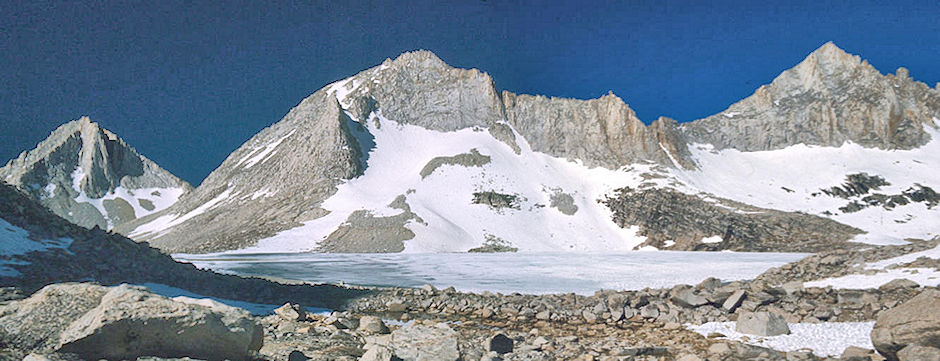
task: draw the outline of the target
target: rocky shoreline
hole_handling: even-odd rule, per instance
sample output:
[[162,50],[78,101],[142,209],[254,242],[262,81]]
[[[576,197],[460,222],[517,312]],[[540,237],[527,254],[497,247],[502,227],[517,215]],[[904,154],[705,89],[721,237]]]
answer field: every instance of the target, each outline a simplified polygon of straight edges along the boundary
[[[937,320],[929,320],[920,336],[927,344],[916,344],[917,339],[898,346],[891,331],[873,332],[874,345],[886,354],[851,346],[838,355],[816,355],[810,348],[785,352],[744,342],[719,333],[699,334],[690,327],[710,322],[734,322],[743,318],[770,317],[757,327],[767,328],[775,318],[792,325],[877,321],[874,328],[903,319],[909,312],[884,318],[911,303],[928,310],[940,308],[940,290],[905,280],[892,281],[876,289],[853,290],[802,286],[802,281],[838,275],[859,269],[858,265],[936,247],[940,239],[901,246],[885,246],[859,250],[835,250],[821,253],[768,271],[753,280],[728,282],[710,278],[696,285],[678,285],[670,288],[629,291],[601,290],[590,296],[571,294],[536,295],[457,292],[452,288],[440,290],[428,285],[421,288],[364,289],[330,313],[309,313],[299,304],[290,301],[270,315],[244,316],[263,330],[263,343],[243,357],[258,360],[677,360],[885,360],[921,360],[939,350],[929,337],[937,337]],[[0,341],[0,359],[73,360],[82,356],[54,348],[25,348]],[[21,301],[28,293],[5,287],[0,308],[0,325],[26,301]],[[302,305],[322,307],[321,303],[306,299]],[[914,263],[921,267],[929,259],[921,259]],[[243,293],[241,299],[260,300]],[[299,290],[309,286],[293,285]]]
[[[263,328],[263,345],[245,357],[259,360],[392,360],[393,355],[406,360],[709,360],[883,360],[879,355],[851,348],[846,353],[863,353],[853,357],[818,357],[810,350],[783,352],[728,339],[722,334],[701,335],[688,329],[689,325],[715,321],[734,321],[743,315],[764,312],[780,316],[790,323],[806,323],[875,321],[881,313],[897,308],[919,295],[931,293],[934,308],[940,301],[940,289],[919,287],[909,282],[897,281],[878,289],[860,290],[838,290],[792,286],[763,288],[760,282],[734,282],[722,285],[712,278],[695,286],[681,285],[666,289],[621,292],[601,291],[592,296],[562,295],[508,295],[463,293],[426,286],[422,289],[386,289],[358,300],[346,310],[325,314],[306,314],[301,306],[289,303],[267,316],[242,316]],[[15,345],[0,343],[2,359],[21,359],[32,352],[50,359],[82,359],[79,355],[48,347],[20,348]],[[0,308],[0,324],[8,330],[11,315],[29,304],[34,296],[26,301],[9,302]],[[503,348],[494,350],[494,338],[508,340]],[[48,293],[50,288],[63,287],[57,284],[43,289],[36,294]],[[50,328],[67,327],[67,323],[45,325]],[[142,333],[157,326],[139,326]],[[64,284],[79,287],[93,287],[86,284]],[[415,346],[420,341],[428,345]]]

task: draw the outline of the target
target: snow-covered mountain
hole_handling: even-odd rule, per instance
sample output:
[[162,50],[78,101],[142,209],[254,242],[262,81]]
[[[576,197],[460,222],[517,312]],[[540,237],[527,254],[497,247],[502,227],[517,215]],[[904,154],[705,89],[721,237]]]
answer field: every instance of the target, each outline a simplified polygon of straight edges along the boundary
[[411,52],[318,90],[289,112],[284,119],[259,133],[234,152],[196,190],[167,209],[119,226],[117,230],[170,252],[209,252],[239,249],[250,252],[453,252],[498,250],[545,251],[621,251],[638,249],[747,250],[802,251],[854,245],[845,241],[894,242],[907,237],[928,238],[940,233],[940,197],[932,190],[940,186],[939,91],[909,78],[904,70],[884,76],[868,64],[828,43],[750,97],[714,116],[682,125],[663,117],[646,127],[624,101],[612,94],[591,101],[499,93],[488,75],[479,71],[452,68],[428,51]]
[[76,224],[89,228],[96,226],[102,229],[110,229],[131,220],[163,210],[177,201],[180,196],[192,189],[190,185],[143,156],[113,133],[101,127],[86,117],[62,125],[55,130],[33,150],[23,152],[0,169],[0,180],[15,186],[28,194],[58,215]]

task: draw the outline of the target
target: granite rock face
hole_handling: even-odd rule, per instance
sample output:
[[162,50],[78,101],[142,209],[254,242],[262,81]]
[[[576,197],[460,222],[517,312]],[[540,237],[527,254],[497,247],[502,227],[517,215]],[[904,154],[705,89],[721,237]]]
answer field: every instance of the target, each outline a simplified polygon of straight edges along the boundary
[[57,214],[83,227],[109,229],[167,207],[174,202],[183,194],[191,190],[191,186],[140,154],[116,135],[93,122],[87,116],[62,125],[55,130],[33,150],[23,152],[0,169],[0,179],[24,191]]
[[368,145],[368,134],[343,111],[336,99],[324,89],[313,94],[293,109],[279,122],[257,134],[229,156],[192,194],[166,210],[119,227],[118,231],[168,252],[208,252],[235,249],[251,245],[258,239],[273,235],[278,231],[298,226],[304,221],[315,219],[325,214],[318,204],[334,193],[339,182],[361,174]]
[[[671,119],[661,118],[649,126],[645,125],[622,99],[611,93],[598,99],[582,100],[525,95],[504,92],[503,97],[508,121],[536,151],[562,158],[582,161],[589,166],[601,166],[614,169],[634,162],[648,160],[675,166],[687,166],[687,149],[682,141],[682,135],[676,131],[677,123]],[[673,164],[672,159],[678,160],[681,164]]]
[[36,351],[56,351],[75,354],[85,359],[135,359],[140,356],[183,357],[217,360],[246,360],[261,348],[263,331],[247,311],[219,304],[206,306],[176,301],[150,293],[143,289],[124,285],[112,288],[87,284],[56,284],[43,289],[27,299],[4,306],[0,311],[0,321],[4,342],[18,343],[19,347]]
[[668,189],[644,189],[638,190],[627,187],[618,190],[614,197],[607,198],[604,202],[612,211],[614,222],[621,226],[639,225],[640,233],[649,239],[643,244],[670,250],[711,250],[760,251],[783,250],[794,252],[817,252],[834,248],[850,248],[857,245],[846,242],[861,231],[826,218],[797,212],[786,212],[755,207],[728,200],[707,201],[698,196],[691,195]]
[[797,66],[782,73],[770,84],[761,87],[751,96],[732,105],[724,112],[679,126],[692,142],[713,144],[717,149],[731,148],[743,151],[754,151],[778,149],[801,143],[810,145],[839,146],[848,141],[871,147],[887,149],[911,149],[924,144],[930,139],[923,126],[935,126],[933,118],[940,118],[940,92],[910,78],[907,70],[901,67],[896,74],[882,75],[872,66],[858,56],[848,54],[830,42],[817,49]]

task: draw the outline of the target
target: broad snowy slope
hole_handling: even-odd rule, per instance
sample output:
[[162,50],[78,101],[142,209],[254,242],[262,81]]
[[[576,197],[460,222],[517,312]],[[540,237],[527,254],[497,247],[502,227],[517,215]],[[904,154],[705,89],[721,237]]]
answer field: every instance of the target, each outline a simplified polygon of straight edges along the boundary
[[302,252],[622,251],[644,249],[814,252],[823,249],[861,247],[853,242],[898,243],[907,238],[930,238],[940,233],[938,188],[940,92],[912,79],[903,68],[886,76],[859,58],[827,43],[752,95],[714,116],[681,125],[665,117],[645,126],[623,100],[612,94],[593,100],[559,99],[497,91],[488,74],[449,66],[428,51],[411,52],[316,91],[275,124],[256,135],[228,157],[197,190],[169,208],[120,226],[117,230],[169,252]]

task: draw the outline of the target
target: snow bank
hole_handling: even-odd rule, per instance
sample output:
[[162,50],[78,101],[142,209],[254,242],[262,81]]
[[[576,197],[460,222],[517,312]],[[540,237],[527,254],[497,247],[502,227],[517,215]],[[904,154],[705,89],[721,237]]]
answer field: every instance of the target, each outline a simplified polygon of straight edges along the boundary
[[849,204],[849,200],[826,195],[820,190],[842,185],[849,174],[864,173],[881,176],[890,184],[874,192],[886,194],[898,194],[917,184],[940,190],[940,173],[929,169],[940,169],[940,130],[927,126],[926,130],[933,139],[921,148],[909,150],[886,150],[871,148],[848,142],[839,147],[825,147],[800,144],[777,150],[750,152],[743,152],[732,149],[716,150],[710,144],[696,144],[688,147],[699,168],[692,170],[671,170],[673,176],[685,184],[678,190],[692,194],[703,192],[760,207],[789,211],[800,211],[825,217],[859,228],[869,233],[854,240],[876,244],[893,244],[904,243],[903,238],[930,239],[940,232],[940,206],[929,209],[922,203],[913,203],[888,210],[876,205],[851,214],[840,212],[838,208]]
[[832,278],[828,278],[804,283],[804,287],[825,287],[830,286],[837,289],[859,289],[876,288],[893,280],[898,279],[907,279],[915,282],[923,286],[929,286],[933,287],[940,286],[940,271],[926,268],[899,268],[887,270],[870,275],[862,274],[855,274]]
[[706,336],[711,333],[719,333],[728,336],[721,339],[729,339],[743,342],[749,344],[766,347],[779,351],[789,352],[807,348],[812,350],[817,356],[824,357],[839,356],[848,346],[855,346],[870,349],[874,348],[869,338],[875,322],[832,322],[812,324],[808,323],[789,323],[791,334],[767,337],[744,334],[735,332],[735,322],[710,322],[702,325],[687,325],[688,329]]
[[895,279],[907,279],[915,282],[923,286],[929,286],[933,287],[940,286],[940,270],[928,268],[898,268],[898,266],[913,262],[922,257],[933,259],[940,259],[940,247],[912,253],[875,262],[866,263],[864,269],[877,271],[872,274],[854,274],[838,277],[822,279],[805,283],[805,287],[825,287],[829,286],[840,289],[855,289],[876,288]]
[[[176,202],[185,191],[183,188],[176,187],[166,188],[148,188],[130,189],[119,186],[101,198],[91,198],[80,188],[81,182],[85,175],[80,165],[72,173],[72,188],[79,194],[74,200],[78,203],[87,203],[95,207],[107,222],[107,228],[111,229],[115,226],[104,206],[104,201],[108,200],[123,199],[133,208],[135,218],[140,218],[167,208]],[[141,200],[149,202],[154,206],[151,210],[141,206]],[[50,183],[45,188],[49,192],[51,197],[56,185]]]

